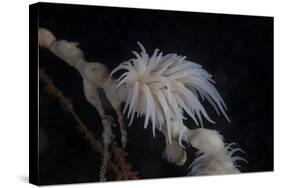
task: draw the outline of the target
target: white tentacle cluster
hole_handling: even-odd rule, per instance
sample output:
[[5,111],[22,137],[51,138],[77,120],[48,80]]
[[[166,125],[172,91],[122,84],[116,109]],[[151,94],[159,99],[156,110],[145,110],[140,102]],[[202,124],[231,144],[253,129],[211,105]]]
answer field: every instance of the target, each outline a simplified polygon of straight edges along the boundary
[[[228,121],[229,119],[225,111],[227,109],[225,103],[213,84],[212,76],[199,65],[187,60],[185,56],[180,56],[176,54],[171,54],[163,55],[157,48],[150,58],[143,45],[137,42],[141,49],[140,53],[133,51],[135,58],[122,63],[112,71],[111,76],[118,71],[125,70],[125,72],[120,76],[115,85],[116,89],[127,91],[120,99],[125,102],[123,113],[127,112],[127,117],[130,118],[130,126],[133,121],[135,114],[141,115],[145,115],[144,127],[147,127],[149,120],[152,122],[153,132],[155,136],[155,126],[159,127],[166,126],[169,141],[171,144],[171,126],[178,126],[179,134],[180,145],[183,136],[184,128],[183,120],[186,118],[184,112],[195,121],[196,124],[203,124],[202,116],[212,123],[214,123],[208,115],[205,109],[201,103],[198,94],[200,95],[202,99],[207,99],[219,115],[222,113]],[[172,125],[172,122],[177,122]]]
[[204,153],[200,151],[197,152],[197,157],[192,163],[189,167],[191,170],[189,174],[190,175],[194,176],[201,175],[215,175],[230,174],[241,173],[238,169],[239,165],[236,163],[239,161],[247,162],[245,159],[239,156],[235,156],[233,155],[234,153],[239,151],[245,153],[239,148],[234,148],[232,147],[236,144],[235,143],[231,143],[231,144],[226,145],[223,150],[219,151]]

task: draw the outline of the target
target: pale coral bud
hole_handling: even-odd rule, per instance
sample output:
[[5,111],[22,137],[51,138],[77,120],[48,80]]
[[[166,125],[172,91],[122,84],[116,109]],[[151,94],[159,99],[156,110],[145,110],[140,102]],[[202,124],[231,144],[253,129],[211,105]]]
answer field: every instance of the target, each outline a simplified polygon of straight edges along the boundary
[[165,150],[163,154],[163,158],[167,159],[166,160],[179,166],[181,166],[185,164],[187,158],[185,150],[181,147],[180,147],[175,141],[171,143],[173,144],[166,144],[166,146]]
[[66,41],[67,40],[60,40],[50,47],[50,50],[56,55],[65,61],[72,66],[79,68],[81,63],[83,64],[85,63],[84,56],[82,50],[77,47],[78,43]]
[[216,152],[221,151],[224,149],[224,145],[223,138],[217,131],[213,130],[206,129],[202,128],[198,128],[193,130],[187,129],[187,137],[188,141],[192,146],[193,147],[199,150],[200,152],[205,153],[212,153]]
[[38,41],[40,46],[46,48],[50,48],[51,46],[56,40],[55,36],[48,30],[43,28],[39,28],[38,33]]
[[100,87],[103,87],[104,83],[108,80],[109,76],[109,72],[108,68],[104,65],[100,63],[86,63],[84,67],[83,67],[82,73],[86,78],[89,81]]

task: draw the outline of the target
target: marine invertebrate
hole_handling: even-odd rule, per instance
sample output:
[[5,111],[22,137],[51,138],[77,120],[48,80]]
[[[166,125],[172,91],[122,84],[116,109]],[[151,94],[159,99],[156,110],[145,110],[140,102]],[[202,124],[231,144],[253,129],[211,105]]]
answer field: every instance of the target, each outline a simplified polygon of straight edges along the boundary
[[145,129],[151,119],[154,136],[156,126],[160,127],[166,126],[169,141],[171,144],[172,138],[171,127],[173,121],[179,132],[179,142],[181,142],[184,131],[184,125],[183,120],[188,117],[184,115],[184,112],[198,124],[198,120],[201,125],[203,125],[202,114],[209,122],[214,123],[208,115],[205,109],[197,96],[198,92],[202,99],[206,98],[219,115],[220,111],[229,122],[229,119],[225,111],[227,108],[221,96],[213,85],[214,81],[211,75],[198,64],[187,60],[185,56],[181,56],[176,54],[168,54],[163,56],[163,53],[156,49],[150,58],[142,44],[138,42],[141,49],[140,53],[133,51],[135,58],[122,63],[111,72],[111,75],[120,70],[126,71],[119,77],[115,87],[118,89],[125,90],[127,95],[123,95],[122,101],[126,102],[123,112],[127,111],[127,117],[131,118],[130,125],[136,113],[146,116],[144,125]]
[[[133,52],[136,57],[122,63],[118,66],[110,73],[106,65],[95,62],[87,62],[84,58],[82,50],[77,47],[77,43],[71,42],[64,40],[57,40],[51,32],[45,29],[39,28],[39,45],[50,50],[54,54],[76,69],[83,78],[84,93],[88,102],[96,108],[102,120],[103,132],[102,164],[100,172],[100,181],[106,180],[106,172],[108,165],[108,161],[111,161],[110,145],[114,144],[114,140],[111,128],[113,124],[111,115],[107,114],[102,104],[102,100],[98,93],[99,88],[103,90],[107,98],[111,104],[117,116],[120,127],[123,148],[125,148],[127,141],[125,125],[123,118],[124,114],[129,120],[129,126],[133,123],[135,116],[145,116],[144,127],[145,129],[151,121],[152,127],[152,132],[155,137],[156,128],[165,136],[166,146],[163,156],[165,159],[180,166],[184,164],[187,158],[185,148],[181,141],[184,141],[198,150],[198,157],[191,166],[191,175],[204,174],[223,174],[239,172],[235,164],[236,160],[244,159],[237,157],[232,157],[232,153],[239,150],[229,150],[230,146],[225,146],[222,136],[216,131],[203,128],[189,129],[184,123],[185,119],[190,118],[198,125],[203,126],[203,118],[207,119],[209,123],[215,123],[209,116],[199,99],[206,99],[212,106],[219,116],[221,114],[229,121],[230,121],[226,113],[227,108],[222,98],[214,86],[214,81],[211,75],[198,64],[187,60],[185,56],[181,56],[176,54],[169,54],[165,55],[156,48],[152,56],[149,56],[142,44],[138,43],[141,49],[141,53]],[[119,78],[115,79],[114,74],[123,70],[123,72]],[[123,165],[122,169],[131,169],[131,165]],[[119,178],[132,177],[123,174]],[[123,102],[124,103],[123,114],[121,111]],[[123,156],[123,152],[116,152]]]
[[244,151],[239,148],[233,148],[231,147],[235,144],[234,143],[228,144],[220,150],[204,153],[200,151],[197,152],[197,157],[192,163],[189,167],[191,170],[189,174],[190,175],[217,175],[228,174],[232,174],[241,173],[238,169],[239,165],[236,163],[239,161],[247,162],[245,159],[239,156],[233,156],[234,153],[239,151],[242,152]]

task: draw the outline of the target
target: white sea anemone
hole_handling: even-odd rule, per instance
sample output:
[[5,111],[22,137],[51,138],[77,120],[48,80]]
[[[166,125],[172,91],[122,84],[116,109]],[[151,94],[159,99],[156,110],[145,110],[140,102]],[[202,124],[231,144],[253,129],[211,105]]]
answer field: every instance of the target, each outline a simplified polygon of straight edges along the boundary
[[198,64],[187,60],[185,56],[180,56],[176,54],[168,54],[163,56],[162,52],[158,53],[159,49],[156,49],[150,58],[142,44],[137,42],[141,49],[140,53],[133,51],[135,58],[122,63],[112,71],[111,76],[119,70],[126,70],[118,79],[115,85],[116,89],[123,90],[125,94],[121,97],[125,104],[123,113],[127,112],[127,117],[130,118],[130,126],[133,121],[135,114],[141,115],[145,115],[144,127],[147,127],[149,120],[152,122],[153,135],[155,136],[155,127],[161,128],[163,125],[167,130],[169,142],[171,143],[171,126],[176,126],[180,133],[179,137],[180,145],[182,139],[184,127],[183,120],[186,118],[184,112],[193,119],[196,124],[203,125],[202,114],[209,122],[214,123],[208,115],[205,109],[201,103],[198,94],[200,95],[202,99],[206,99],[211,104],[218,114],[222,113],[228,121],[229,120],[225,111],[227,108],[221,96],[213,85],[212,76]]

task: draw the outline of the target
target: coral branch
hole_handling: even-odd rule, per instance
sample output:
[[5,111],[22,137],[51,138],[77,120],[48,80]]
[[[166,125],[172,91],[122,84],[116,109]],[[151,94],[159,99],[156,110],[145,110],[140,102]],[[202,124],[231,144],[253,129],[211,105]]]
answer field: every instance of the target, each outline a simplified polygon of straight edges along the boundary
[[113,155],[114,157],[113,162],[119,169],[116,178],[116,180],[120,180],[127,179],[125,180],[139,179],[138,174],[137,172],[133,171],[132,172],[132,168],[131,164],[130,164],[125,161],[125,157],[127,154],[125,151],[118,147],[114,144],[113,147]]
[[[57,99],[64,108],[69,112],[70,112],[73,117],[77,123],[78,125],[77,127],[79,131],[83,136],[83,137],[89,144],[95,148],[95,149],[101,156],[103,159],[104,151],[104,147],[102,143],[95,139],[95,138],[92,133],[91,133],[83,122],[75,111],[71,102],[67,99],[65,97],[59,89],[54,85],[52,81],[44,70],[40,68],[39,73],[39,79],[43,81],[46,85],[46,89],[47,93]],[[138,179],[137,172],[136,172],[132,170],[132,166],[126,162],[125,158],[126,152],[122,150],[122,149],[115,145],[113,145],[113,161],[108,156],[108,166],[116,175],[116,180],[125,180]]]
[[91,146],[94,146],[97,151],[102,155],[103,146],[102,145],[99,141],[97,141],[88,129],[84,124],[75,111],[72,104],[69,100],[65,98],[61,91],[54,85],[52,81],[47,74],[43,69],[40,69],[39,72],[39,79],[45,82],[46,86],[46,90],[48,93],[49,94],[57,99],[64,108],[69,112],[70,112],[73,117],[78,124],[78,129],[79,131]]

